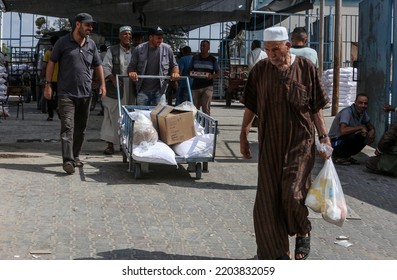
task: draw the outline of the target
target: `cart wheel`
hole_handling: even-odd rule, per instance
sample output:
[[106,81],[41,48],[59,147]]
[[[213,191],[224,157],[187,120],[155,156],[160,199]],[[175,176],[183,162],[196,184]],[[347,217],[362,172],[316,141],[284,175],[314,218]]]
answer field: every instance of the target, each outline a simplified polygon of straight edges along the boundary
[[137,179],[141,178],[141,165],[139,163],[135,163],[134,166],[134,175],[135,179]]
[[208,173],[209,172],[208,167],[208,162],[203,162],[203,171],[204,173]]
[[196,164],[196,179],[201,179],[202,175],[202,165],[200,162]]

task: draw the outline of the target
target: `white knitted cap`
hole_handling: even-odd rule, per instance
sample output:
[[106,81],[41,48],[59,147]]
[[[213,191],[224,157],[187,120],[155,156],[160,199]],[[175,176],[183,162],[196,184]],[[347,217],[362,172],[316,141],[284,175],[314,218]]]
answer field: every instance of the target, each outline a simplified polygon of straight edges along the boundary
[[284,41],[289,39],[287,31],[285,27],[281,26],[274,26],[276,27],[271,27],[264,30],[264,41]]

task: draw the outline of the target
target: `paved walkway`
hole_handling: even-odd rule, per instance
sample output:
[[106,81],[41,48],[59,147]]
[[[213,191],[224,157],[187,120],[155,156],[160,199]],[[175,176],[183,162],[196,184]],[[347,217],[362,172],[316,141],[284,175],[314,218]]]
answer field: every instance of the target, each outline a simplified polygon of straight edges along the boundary
[[[224,103],[214,102],[212,115],[219,121],[219,136],[216,152],[216,161],[209,164],[209,173],[203,173],[202,179],[194,180],[195,173],[189,173],[185,164],[178,168],[162,165],[150,165],[150,172],[135,180],[132,173],[127,172],[128,164],[122,162],[121,153],[106,157],[102,154],[105,144],[98,139],[102,117],[97,116],[98,111],[92,111],[82,157],[86,165],[72,176],[66,176],[61,166],[59,131],[60,122],[56,119],[52,122],[46,122],[47,115],[38,111],[34,103],[25,104],[25,120],[16,117],[16,108],[11,108],[11,117],[0,122],[0,259],[49,259],[53,260],[88,259],[255,259],[256,247],[252,219],[252,211],[256,187],[256,160],[242,160],[239,150],[239,133],[243,112],[241,104],[233,103],[231,107],[225,107]],[[397,259],[397,179],[368,173],[362,165],[355,166],[336,166],[343,186],[350,212],[350,217],[341,228],[330,224],[317,215],[310,214],[313,226],[311,259]],[[352,246],[344,247],[333,243],[341,235],[348,236]],[[368,147],[356,158],[362,163],[374,150]],[[318,158],[313,174],[317,174],[323,164]],[[253,132],[250,136],[255,150],[257,133]],[[326,119],[329,126],[332,119],[326,111]],[[294,240],[290,239],[292,251]]]

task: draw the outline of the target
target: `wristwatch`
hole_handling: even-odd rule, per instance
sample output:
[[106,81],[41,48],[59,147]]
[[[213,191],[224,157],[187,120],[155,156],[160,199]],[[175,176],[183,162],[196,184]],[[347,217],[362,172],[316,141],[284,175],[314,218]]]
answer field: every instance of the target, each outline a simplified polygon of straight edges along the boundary
[[317,138],[320,140],[321,140],[328,137],[328,135],[326,134],[322,134],[324,135],[321,135]]
[[51,81],[45,80],[44,83],[45,85],[50,84],[51,84]]

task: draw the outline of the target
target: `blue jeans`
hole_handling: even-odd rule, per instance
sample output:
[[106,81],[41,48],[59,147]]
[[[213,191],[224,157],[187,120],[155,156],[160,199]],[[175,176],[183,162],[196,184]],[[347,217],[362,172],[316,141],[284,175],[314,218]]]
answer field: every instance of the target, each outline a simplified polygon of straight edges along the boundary
[[137,96],[137,105],[142,106],[155,106],[161,103],[162,104],[166,104],[166,101],[165,94],[160,94],[160,91],[151,91],[149,92],[139,92]]
[[67,162],[71,162],[75,165],[76,164],[75,159],[79,157],[84,139],[90,108],[91,97],[85,98],[78,98],[59,96],[58,99],[58,104],[61,121],[61,129],[60,133],[62,148],[62,153],[63,163]]

